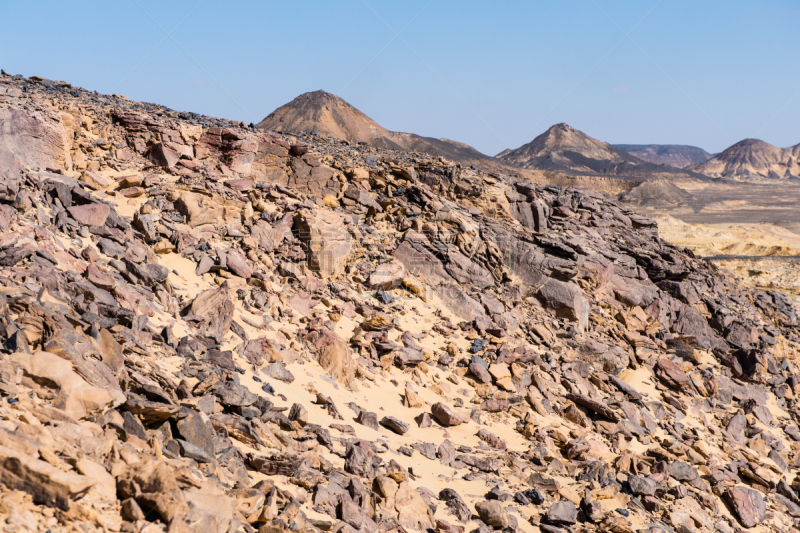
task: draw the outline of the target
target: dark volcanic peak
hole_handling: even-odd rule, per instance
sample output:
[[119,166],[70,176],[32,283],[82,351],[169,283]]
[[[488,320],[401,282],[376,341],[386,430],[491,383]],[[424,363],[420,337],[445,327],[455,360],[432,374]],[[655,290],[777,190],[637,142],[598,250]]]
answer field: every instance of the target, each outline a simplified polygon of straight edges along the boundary
[[679,168],[684,168],[691,165],[703,163],[709,160],[713,155],[698,147],[686,145],[680,145],[668,144],[664,145],[654,144],[645,145],[633,144],[614,144],[615,147],[627,153],[644,161],[656,164],[664,164]]
[[607,143],[595,139],[564,123],[559,123],[551,127],[528,144],[514,150],[506,150],[496,157],[507,164],[533,169],[558,171],[570,174],[603,175],[634,179],[649,179],[656,177],[678,179],[703,179],[703,177],[684,171],[666,166],[649,163],[631,155]]
[[425,137],[409,133],[393,132],[381,126],[362,112],[338,96],[320,90],[303,94],[271,113],[258,124],[263,129],[297,134],[307,132],[354,143],[364,142],[379,148],[422,152],[462,162],[477,160],[485,160],[490,158],[465,144],[443,139]]
[[789,179],[800,179],[800,144],[787,148],[781,148],[774,146],[759,139],[748,138],[738,142],[704,163],[693,166],[689,169],[716,178],[725,178],[738,180]]

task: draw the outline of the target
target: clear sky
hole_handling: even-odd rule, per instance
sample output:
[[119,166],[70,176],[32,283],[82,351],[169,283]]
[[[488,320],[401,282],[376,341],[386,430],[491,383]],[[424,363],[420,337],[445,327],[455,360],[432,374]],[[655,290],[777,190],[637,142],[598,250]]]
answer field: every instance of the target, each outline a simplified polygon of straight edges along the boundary
[[453,0],[187,1],[117,0],[92,1],[0,0],[0,66],[11,73],[61,79],[85,88],[220,117],[256,122],[303,92],[323,89],[342,97],[388,129],[463,141],[490,155],[526,143],[553,124],[564,121],[598,139],[614,143],[690,143],[714,153],[746,137],[756,137],[782,147],[800,143],[800,0],[598,0],[486,1]]

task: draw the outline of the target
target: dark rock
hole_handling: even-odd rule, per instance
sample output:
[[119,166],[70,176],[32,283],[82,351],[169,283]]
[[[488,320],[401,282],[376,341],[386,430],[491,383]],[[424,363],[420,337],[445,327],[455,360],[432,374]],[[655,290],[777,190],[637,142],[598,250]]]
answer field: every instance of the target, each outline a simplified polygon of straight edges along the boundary
[[406,433],[409,429],[409,425],[395,417],[388,416],[381,419],[380,424],[401,435]]
[[562,500],[550,506],[546,513],[546,518],[549,523],[560,525],[571,525],[577,523],[577,508],[570,500]]

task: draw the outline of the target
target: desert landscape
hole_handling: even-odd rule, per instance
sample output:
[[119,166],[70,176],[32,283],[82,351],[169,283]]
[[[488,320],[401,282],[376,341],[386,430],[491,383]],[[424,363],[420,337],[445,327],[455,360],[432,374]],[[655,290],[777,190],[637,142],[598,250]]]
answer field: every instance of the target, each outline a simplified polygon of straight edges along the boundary
[[760,531],[793,529],[800,515],[800,435],[796,408],[798,351],[795,261],[800,246],[790,193],[765,198],[760,189],[639,160],[564,125],[556,125],[528,149],[477,159],[468,146],[385,131],[356,110],[322,94],[276,111],[256,127],[86,91],[63,82],[4,74],[0,78],[2,352],[0,359],[0,517],[6,531],[467,531]]
[[780,533],[800,530],[800,147],[795,136],[797,73],[790,68],[798,13],[784,4],[630,3],[590,2],[578,8],[557,3],[231,3],[138,1],[104,4],[102,9],[54,3],[5,3],[1,44],[0,95],[0,529],[4,533]]

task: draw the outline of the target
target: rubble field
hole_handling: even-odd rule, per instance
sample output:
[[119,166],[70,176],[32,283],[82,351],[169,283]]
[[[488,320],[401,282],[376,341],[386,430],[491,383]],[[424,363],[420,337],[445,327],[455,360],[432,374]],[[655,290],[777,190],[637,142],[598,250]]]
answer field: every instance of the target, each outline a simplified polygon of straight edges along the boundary
[[660,239],[655,221],[590,190],[530,184],[418,153],[385,150],[309,135],[290,135],[75,88],[70,83],[2,74],[0,81],[0,521],[1,531],[282,532],[504,531],[654,533],[793,531],[800,522],[800,451],[797,313],[783,292],[748,288],[731,274]]

